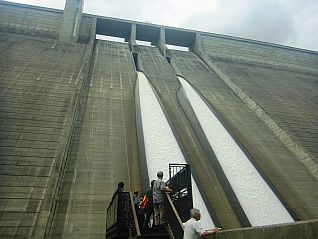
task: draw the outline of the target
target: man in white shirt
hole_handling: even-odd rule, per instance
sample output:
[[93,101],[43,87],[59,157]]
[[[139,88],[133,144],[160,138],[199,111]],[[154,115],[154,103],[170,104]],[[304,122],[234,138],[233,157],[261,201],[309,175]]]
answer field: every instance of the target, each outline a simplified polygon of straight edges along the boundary
[[193,208],[190,212],[191,218],[185,223],[184,224],[184,234],[183,239],[196,239],[205,236],[213,234],[217,232],[218,232],[219,228],[215,228],[211,230],[204,230],[200,221],[199,221],[201,217],[201,213],[200,213],[199,209]]

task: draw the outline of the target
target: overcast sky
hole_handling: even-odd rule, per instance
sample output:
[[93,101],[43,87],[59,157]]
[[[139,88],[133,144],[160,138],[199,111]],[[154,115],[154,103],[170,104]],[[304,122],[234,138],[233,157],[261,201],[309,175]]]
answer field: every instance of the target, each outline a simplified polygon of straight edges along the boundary
[[[191,0],[101,0],[86,0],[84,6],[84,12],[98,15],[125,19],[144,22],[151,22],[155,24],[184,28],[241,37],[286,45],[312,50],[318,51],[318,0]],[[11,0],[9,1],[61,9],[64,8],[65,0]]]

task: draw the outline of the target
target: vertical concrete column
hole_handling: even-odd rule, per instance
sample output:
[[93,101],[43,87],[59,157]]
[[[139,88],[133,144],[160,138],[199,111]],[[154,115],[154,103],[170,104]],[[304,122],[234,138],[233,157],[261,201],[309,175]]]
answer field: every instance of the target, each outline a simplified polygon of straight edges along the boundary
[[135,46],[137,45],[136,40],[136,23],[132,23],[131,28],[130,36],[128,40],[128,43],[130,48],[132,52],[134,52],[134,48],[136,48]]
[[97,17],[95,17],[92,19],[92,23],[90,37],[90,43],[93,43],[96,38],[96,31]]
[[165,42],[165,29],[164,27],[160,27],[160,31],[159,36],[157,43],[153,44],[158,47],[163,56],[166,57],[166,50],[168,49]]
[[195,36],[195,39],[192,47],[192,51],[197,54],[199,54],[199,55],[203,53],[202,50],[202,45],[201,34],[197,32]]
[[63,19],[61,27],[60,36],[60,38],[59,38],[61,42],[71,43],[75,43],[77,41],[78,37],[81,19],[82,15],[83,7],[84,0],[66,0],[65,7],[63,15]]
[[215,70],[216,65],[212,63],[212,62],[205,53],[202,48],[202,43],[201,34],[197,32],[195,36],[195,37],[191,50],[193,52],[208,66],[211,70],[215,71],[216,69]]
[[136,42],[136,23],[132,23],[131,27],[131,31],[128,39],[127,39],[130,49],[132,53],[135,64],[136,70],[144,72],[144,68],[141,61],[140,60],[137,43]]

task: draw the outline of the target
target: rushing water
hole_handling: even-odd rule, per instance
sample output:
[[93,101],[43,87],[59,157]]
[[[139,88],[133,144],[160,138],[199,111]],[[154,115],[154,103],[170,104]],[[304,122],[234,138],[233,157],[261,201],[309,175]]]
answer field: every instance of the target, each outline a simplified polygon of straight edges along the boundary
[[236,143],[214,114],[190,85],[187,81],[180,77],[178,77],[189,101],[214,152],[223,170],[252,226],[259,226],[280,223],[286,223],[294,221],[286,209],[252,164],[244,153]]
[[[166,181],[169,174],[168,169],[169,163],[186,163],[186,162],[167,120],[159,103],[154,93],[145,76],[142,72],[138,72],[139,89],[140,101],[141,117],[143,129],[145,149],[149,177],[149,181],[156,179],[156,174],[158,170],[164,171],[164,180]],[[213,228],[214,224],[208,212],[194,179],[192,177],[192,185],[193,201],[194,207],[199,208],[202,213],[201,222],[206,229]]]

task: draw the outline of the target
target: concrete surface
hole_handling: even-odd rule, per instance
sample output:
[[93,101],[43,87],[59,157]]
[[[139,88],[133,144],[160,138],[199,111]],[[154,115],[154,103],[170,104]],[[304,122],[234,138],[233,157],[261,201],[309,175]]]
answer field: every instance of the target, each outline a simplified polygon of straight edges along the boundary
[[218,234],[206,237],[206,238],[227,239],[255,239],[253,238],[262,239],[282,239],[286,238],[291,239],[316,239],[318,236],[318,220],[308,220],[306,221],[302,221],[293,223],[285,224],[280,224],[269,226],[249,228],[229,230],[220,231]]
[[8,2],[0,1],[0,29],[3,31],[24,34],[38,36],[43,36],[57,39],[59,37],[60,27],[62,20],[63,15],[63,11],[59,10],[30,6]]
[[0,236],[6,238],[11,236],[22,237],[31,236],[40,226],[39,217],[45,219],[45,215],[52,202],[48,197],[54,190],[55,172],[62,160],[65,148],[65,143],[70,130],[70,122],[74,108],[73,103],[76,99],[83,76],[81,71],[86,52],[88,46],[78,44],[72,47],[60,46],[53,40],[30,37],[23,37],[23,39],[18,35],[0,32],[0,63],[1,67],[0,76],[1,83],[0,92],[1,101],[0,108],[0,204],[1,217],[0,224]]
[[[45,233],[51,232],[50,238],[104,238],[105,210],[118,181],[125,181],[127,190],[141,189],[141,182],[135,116],[134,94],[136,75],[133,59],[128,44],[98,41],[92,54],[95,33],[127,38],[138,57],[138,62],[154,88],[187,162],[191,164],[193,174],[210,212],[217,216],[212,220],[225,229],[243,227],[242,217],[223,188],[224,180],[219,178],[215,167],[181,106],[177,95],[180,87],[176,74],[183,75],[216,113],[223,124],[243,149],[295,218],[302,220],[318,218],[318,183],[315,171],[318,161],[317,145],[318,53],[289,47],[208,33],[201,33],[200,45],[196,40],[197,32],[187,30],[83,14],[79,28],[78,42],[63,45],[59,41],[63,11],[11,3],[0,0],[0,213],[0,238],[43,238]],[[197,53],[167,50],[163,43],[188,47]],[[135,40],[149,41],[161,48],[134,45]],[[171,66],[162,53],[168,56]],[[278,230],[283,233],[283,226]]]
[[124,181],[126,190],[140,190],[140,179],[139,162],[137,161],[136,128],[133,95],[136,78],[134,67],[127,44],[118,44],[97,41],[90,80],[86,83],[79,116],[77,121],[69,157],[66,165],[64,177],[59,197],[58,204],[51,231],[50,238],[104,238],[106,225],[106,211],[113,193],[116,189],[118,182]]
[[69,0],[65,2],[65,7],[63,13],[63,19],[61,24],[61,28],[60,32],[59,39],[61,42],[70,43],[76,43],[78,39],[79,29],[80,31],[80,25],[82,17],[83,6],[84,2],[83,0]]
[[[222,122],[226,127],[235,137],[238,142],[242,145],[244,150],[248,153],[268,181],[278,192],[300,219],[305,219],[316,218],[318,213],[315,209],[317,206],[317,181],[297,157],[290,151],[283,144],[267,127],[244,102],[239,99],[225,84],[216,73],[212,72],[197,56],[189,52],[180,52],[172,51],[172,58],[182,74],[191,84],[207,101],[220,117]],[[258,93],[258,82],[254,80],[254,90]],[[236,78],[240,77],[240,71],[236,70]],[[288,94],[288,87],[283,90]],[[259,95],[263,94],[259,91]],[[244,75],[241,76],[244,80]]]
[[140,61],[144,68],[145,74],[148,79],[156,91],[159,99],[163,105],[166,111],[165,113],[172,128],[180,144],[181,149],[186,160],[192,167],[192,172],[195,179],[202,194],[205,195],[204,199],[212,217],[218,215],[212,219],[216,225],[224,225],[228,228],[233,228],[240,227],[240,223],[234,213],[234,212],[227,199],[221,185],[214,172],[206,154],[205,153],[187,118],[184,113],[182,108],[178,101],[177,92],[180,88],[180,84],[172,68],[157,48],[153,47],[138,46],[138,51],[140,55]]

